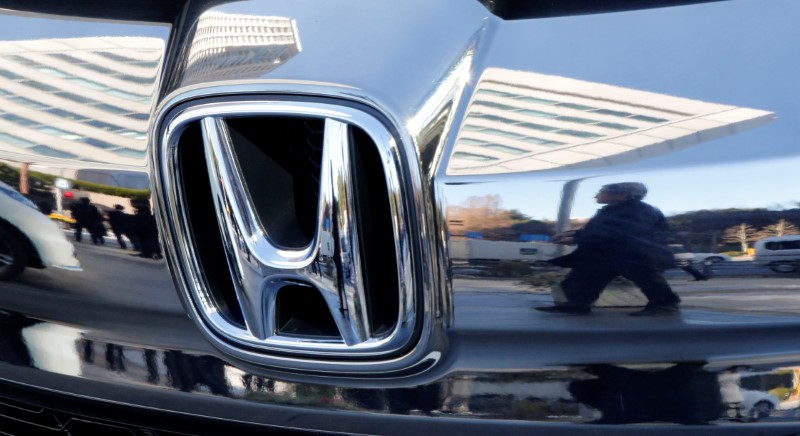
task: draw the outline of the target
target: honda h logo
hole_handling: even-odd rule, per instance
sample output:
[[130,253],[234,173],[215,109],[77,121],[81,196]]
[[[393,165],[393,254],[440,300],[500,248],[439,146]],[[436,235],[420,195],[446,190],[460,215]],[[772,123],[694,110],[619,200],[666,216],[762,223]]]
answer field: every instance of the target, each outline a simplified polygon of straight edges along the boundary
[[220,346],[253,353],[323,357],[379,357],[398,352],[410,344],[419,325],[413,267],[413,241],[408,237],[410,220],[403,185],[405,174],[395,139],[381,122],[363,110],[324,103],[238,101],[195,105],[173,113],[164,131],[161,159],[167,196],[163,204],[186,296],[201,324]]

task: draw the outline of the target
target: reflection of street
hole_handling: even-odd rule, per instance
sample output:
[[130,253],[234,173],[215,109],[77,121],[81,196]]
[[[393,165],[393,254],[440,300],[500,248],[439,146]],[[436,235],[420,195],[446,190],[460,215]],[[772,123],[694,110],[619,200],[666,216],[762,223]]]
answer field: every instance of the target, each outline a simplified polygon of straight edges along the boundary
[[[766,266],[755,264],[749,257],[748,260],[735,260],[731,261],[714,263],[711,265],[712,277],[716,277],[735,276],[739,277],[743,276],[776,277],[791,277],[800,278],[800,274],[784,273],[776,272]],[[667,277],[674,277],[684,275],[679,269],[667,271]],[[695,262],[694,266],[699,269],[703,269],[703,265],[699,265]]]
[[77,272],[52,269],[30,271],[16,281],[0,285],[1,287],[27,288],[56,292],[63,295],[73,295],[80,296],[88,300],[110,302],[120,306],[130,306],[153,310],[183,312],[182,308],[165,262],[131,256],[132,250],[120,250],[115,243],[95,246],[89,242],[77,243],[73,241],[76,251],[76,256],[80,261],[84,271]]
[[[79,272],[52,269],[28,271],[16,280],[0,282],[0,304],[6,311],[24,313],[33,317],[94,328],[93,335],[112,341],[118,337],[130,338],[141,337],[142,343],[170,345],[182,344],[192,349],[206,349],[210,348],[187,316],[180,302],[164,261],[158,261],[129,256],[130,252],[107,246],[95,246],[90,243],[76,244],[76,254],[83,266],[83,271]],[[107,350],[96,350],[101,357]],[[111,357],[117,352],[111,349]]]
[[[553,302],[550,292],[528,292],[515,281],[493,281],[456,279],[454,301],[455,312],[451,339],[462,348],[472,350],[465,364],[479,369],[492,363],[508,370],[535,365],[561,365],[566,362],[583,363],[672,362],[679,351],[681,361],[733,358],[745,354],[753,357],[766,356],[794,355],[797,344],[797,316],[800,312],[800,286],[791,302],[796,311],[780,313],[778,309],[788,309],[785,301],[774,305],[771,310],[745,311],[739,310],[750,303],[741,299],[729,300],[732,309],[726,309],[716,302],[717,307],[699,307],[691,293],[681,294],[684,302],[681,312],[670,316],[640,317],[625,316],[632,308],[599,307],[586,316],[545,314],[533,309]],[[497,364],[497,355],[504,355],[503,363]],[[748,293],[753,297],[763,290]],[[764,300],[769,301],[770,295],[768,290]],[[483,290],[470,293],[469,288]]]

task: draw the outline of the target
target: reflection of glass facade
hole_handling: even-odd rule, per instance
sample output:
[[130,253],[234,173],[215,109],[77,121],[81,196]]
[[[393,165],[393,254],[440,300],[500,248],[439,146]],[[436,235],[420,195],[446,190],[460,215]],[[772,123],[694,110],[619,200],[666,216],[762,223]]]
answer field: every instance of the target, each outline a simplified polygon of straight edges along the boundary
[[[105,167],[123,169],[140,169],[146,164],[147,130],[159,66],[164,52],[164,41],[159,38],[127,37],[93,37],[0,42],[0,129],[0,151],[7,160],[57,165],[67,163],[72,167]],[[210,81],[220,73],[227,78],[255,77],[274,68],[299,52],[300,47],[294,22],[288,18],[208,13],[199,21],[195,35],[196,40],[187,62],[187,76],[194,82]]]
[[457,140],[448,170],[449,174],[503,173],[541,170],[583,164],[621,163],[667,152],[758,126],[773,118],[770,112],[711,103],[556,76],[500,69],[488,69],[480,80]]
[[187,82],[192,83],[211,81],[219,77],[243,79],[257,77],[275,68],[301,51],[298,33],[294,21],[288,18],[279,17],[229,14],[218,12],[211,12],[203,15],[198,24],[189,56],[186,74]]
[[32,40],[0,43],[0,57],[3,67],[0,71],[0,149],[5,157],[18,161],[59,162],[64,159],[93,163],[114,163],[117,167],[143,166],[145,162],[146,134],[157,72],[164,49],[163,40],[156,38],[122,37],[95,37],[89,38]]

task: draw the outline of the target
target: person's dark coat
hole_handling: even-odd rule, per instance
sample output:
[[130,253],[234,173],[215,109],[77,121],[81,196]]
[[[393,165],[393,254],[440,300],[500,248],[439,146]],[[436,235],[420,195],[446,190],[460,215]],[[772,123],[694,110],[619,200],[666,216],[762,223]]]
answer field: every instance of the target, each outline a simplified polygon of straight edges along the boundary
[[573,253],[550,260],[551,264],[569,268],[585,264],[605,264],[615,267],[629,267],[650,268],[663,270],[674,266],[674,255],[665,243],[669,230],[665,217],[657,208],[638,200],[628,200],[620,203],[607,205],[600,209],[581,230],[576,231],[575,238],[578,247]]

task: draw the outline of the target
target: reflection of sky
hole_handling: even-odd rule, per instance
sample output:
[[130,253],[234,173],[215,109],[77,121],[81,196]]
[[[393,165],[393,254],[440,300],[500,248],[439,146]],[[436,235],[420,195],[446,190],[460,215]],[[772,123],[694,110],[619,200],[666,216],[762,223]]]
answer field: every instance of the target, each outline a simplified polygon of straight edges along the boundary
[[20,25],[20,15],[4,15],[0,14],[0,40],[10,41],[19,40],[53,38],[64,38],[110,36],[135,36],[167,38],[169,29],[166,25],[138,24],[131,24],[70,19],[54,19],[27,17],[24,26]]
[[[534,26],[512,21],[509,32],[498,32],[498,41],[501,45],[515,39],[527,50],[517,52],[515,58],[504,57],[504,68],[531,66],[530,56],[536,55],[535,72],[564,76],[736,106],[761,108],[778,113],[781,121],[757,132],[760,144],[785,152],[793,146],[779,139],[792,132],[797,137],[799,116],[796,104],[800,86],[800,49],[797,44],[800,39],[800,28],[795,21],[800,14],[800,2],[793,0],[778,0],[769,2],[742,0],[684,7],[679,7],[615,14],[542,20]],[[761,157],[760,147],[739,147],[751,157]],[[713,151],[731,149],[730,141],[720,141]],[[684,153],[702,157],[713,150],[693,151]],[[751,144],[754,138],[741,139]],[[527,39],[520,41],[524,30]]]
[[[586,180],[577,193],[573,216],[589,216],[597,207],[592,198],[599,184],[637,178],[635,171],[643,171],[640,179],[651,187],[650,201],[667,212],[726,207],[766,207],[800,200],[799,159],[774,160],[769,162],[679,169],[675,166],[796,155],[800,130],[800,111],[796,102],[800,99],[800,27],[795,22],[800,13],[800,2],[793,0],[741,0],[700,5],[578,17],[503,22],[499,27],[491,48],[501,54],[486,57],[486,66],[533,71],[731,105],[775,111],[779,119],[770,125],[629,166],[625,175]],[[458,32],[455,18],[432,26],[430,17],[461,15],[457,18],[476,21],[476,28],[484,11],[477,2],[455,9],[451,3],[413,1],[386,3],[362,1],[357,12],[321,1],[309,1],[304,8],[296,3],[276,2],[261,12],[252,10],[253,2],[235,2],[222,7],[223,11],[287,16],[297,19],[307,56],[328,59],[328,74],[337,78],[336,69],[350,70],[359,66],[370,72],[384,64],[382,59],[366,59],[349,54],[379,44],[386,56],[411,59],[419,47],[406,40],[412,36],[426,40],[429,46],[444,45],[445,36]],[[167,26],[78,21],[62,21],[28,18],[25,26],[19,26],[18,17],[0,16],[0,40],[89,36],[144,36],[167,37]],[[532,208],[545,202],[554,206],[546,215],[555,215],[559,189],[555,188],[532,199],[528,189],[515,189],[516,195],[506,195],[503,206],[518,209],[541,218],[545,214]],[[457,204],[469,195],[494,194],[495,190],[484,184],[457,191],[447,201]],[[417,73],[427,65],[452,61],[433,57],[404,71],[386,71],[387,77],[402,73],[413,84]],[[374,38],[351,39],[351,34],[318,24],[323,21],[343,26],[358,26]],[[401,20],[386,20],[387,13],[405,15],[415,10],[421,19],[411,27]],[[282,69],[289,75],[302,75],[303,60],[295,60]],[[315,41],[327,41],[319,47],[329,47],[333,38],[342,51],[314,51]]]
[[[627,172],[623,175],[612,174],[584,180],[578,187],[571,217],[591,217],[602,205],[595,203],[594,196],[603,184],[625,181],[641,181],[649,187],[649,193],[645,201],[659,208],[667,215],[694,210],[732,208],[767,208],[771,209],[800,207],[800,191],[798,187],[798,170],[800,166],[800,158],[727,164],[725,166],[674,168],[667,171]],[[534,218],[555,220],[563,181],[538,182],[534,185],[523,182],[502,186],[502,208],[517,209]],[[448,187],[447,204],[461,205],[467,197],[499,194],[497,184],[473,184]],[[536,192],[531,192],[531,186],[535,186]]]
[[[601,184],[626,180],[640,180],[651,186],[650,202],[668,212],[715,208],[791,206],[800,201],[799,158],[690,168],[714,162],[746,161],[797,154],[800,135],[800,80],[800,47],[800,27],[795,23],[800,11],[800,3],[794,0],[758,1],[737,1],[624,13],[539,20],[534,25],[530,22],[508,22],[497,35],[496,45],[521,47],[509,57],[509,50],[488,62],[494,66],[515,69],[533,69],[537,72],[593,81],[717,103],[759,108],[775,112],[779,118],[770,125],[625,167],[625,174],[599,178],[585,181],[577,193],[572,216],[590,216],[598,208],[592,197]],[[516,208],[537,217],[555,217],[559,189],[555,188],[532,196],[530,189],[504,189],[503,207]],[[469,195],[497,194],[497,189],[486,185],[477,185],[451,196],[447,201],[456,205]],[[535,207],[552,203],[552,210],[544,211]]]

